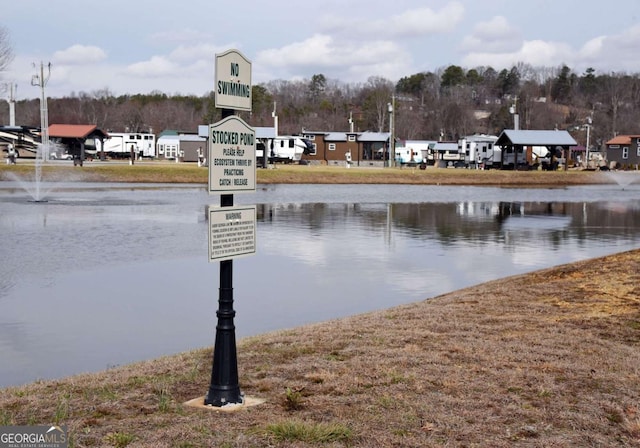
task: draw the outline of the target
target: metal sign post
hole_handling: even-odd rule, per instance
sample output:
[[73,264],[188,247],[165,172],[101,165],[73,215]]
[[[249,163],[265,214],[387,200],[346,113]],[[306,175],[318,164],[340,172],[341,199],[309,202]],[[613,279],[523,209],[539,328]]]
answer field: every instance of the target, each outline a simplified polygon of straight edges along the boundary
[[216,55],[216,106],[222,108],[222,121],[209,126],[209,146],[208,150],[209,170],[209,194],[221,193],[220,208],[209,207],[209,261],[220,260],[219,292],[216,333],[210,386],[204,401],[205,405],[220,407],[230,404],[244,404],[244,395],[239,388],[233,302],[233,260],[235,256],[255,253],[255,207],[235,208],[233,192],[255,191],[255,132],[239,118],[233,116],[233,109],[251,110],[251,63],[234,49],[220,55]]
[[[219,292],[216,333],[210,386],[204,401],[205,405],[220,407],[229,404],[242,404],[245,400],[239,386],[234,318],[236,313],[233,307],[233,259],[220,261]],[[222,194],[220,207],[232,207],[234,202],[233,194]]]

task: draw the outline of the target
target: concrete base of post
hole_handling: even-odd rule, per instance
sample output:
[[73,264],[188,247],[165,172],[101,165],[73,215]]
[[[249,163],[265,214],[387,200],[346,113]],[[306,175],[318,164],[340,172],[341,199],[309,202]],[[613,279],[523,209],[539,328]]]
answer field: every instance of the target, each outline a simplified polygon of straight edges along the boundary
[[266,402],[266,400],[258,398],[252,397],[244,397],[243,403],[232,404],[228,404],[220,407],[207,405],[204,403],[205,399],[205,395],[188,401],[182,404],[188,407],[192,407],[202,409],[213,411],[229,412],[233,412],[241,410],[250,407],[262,404]]

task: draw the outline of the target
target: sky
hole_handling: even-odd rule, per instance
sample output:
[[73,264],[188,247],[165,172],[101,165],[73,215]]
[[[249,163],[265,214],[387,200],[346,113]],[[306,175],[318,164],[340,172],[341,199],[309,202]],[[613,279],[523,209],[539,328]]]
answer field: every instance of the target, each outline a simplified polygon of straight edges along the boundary
[[7,72],[0,73],[0,83],[17,85],[16,99],[40,98],[42,91],[39,79],[32,85],[34,75],[40,76],[43,64],[46,96],[56,98],[84,93],[91,95],[106,89],[114,95],[160,92],[170,95],[204,95],[213,90],[215,55],[235,48],[251,61],[253,85],[279,80],[305,80],[316,74],[345,83],[366,83],[370,77],[384,77],[395,83],[402,77],[425,71],[433,72],[453,64],[468,69],[488,65],[499,71],[521,62],[536,67],[558,68],[564,63],[579,75],[591,66],[598,73],[640,73],[640,0],[590,0],[327,0],[308,2],[288,0],[247,0],[239,2],[216,2],[209,0],[183,0],[176,2],[141,0],[0,0],[0,25],[7,29],[15,57]]

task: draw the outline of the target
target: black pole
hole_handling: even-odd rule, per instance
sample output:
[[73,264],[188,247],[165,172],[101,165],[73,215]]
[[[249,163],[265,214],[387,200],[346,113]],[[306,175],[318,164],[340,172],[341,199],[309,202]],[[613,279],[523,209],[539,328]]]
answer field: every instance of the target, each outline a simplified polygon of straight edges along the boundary
[[[233,307],[233,260],[225,260],[220,262],[220,280],[218,310],[216,314],[218,319],[213,357],[211,380],[209,390],[204,401],[205,405],[221,407],[227,404],[241,404],[245,401],[239,386],[234,318],[235,314]],[[233,194],[221,194],[221,207],[231,207],[235,204]],[[222,113],[223,119],[233,114],[233,110],[223,109]]]
[[[233,301],[233,260],[225,260],[220,262],[219,308],[216,314],[218,319],[213,357],[213,362],[210,386],[204,404],[219,407],[229,404],[243,404],[243,395],[239,386],[235,332]],[[221,207],[233,206],[233,194],[226,194],[221,196]]]

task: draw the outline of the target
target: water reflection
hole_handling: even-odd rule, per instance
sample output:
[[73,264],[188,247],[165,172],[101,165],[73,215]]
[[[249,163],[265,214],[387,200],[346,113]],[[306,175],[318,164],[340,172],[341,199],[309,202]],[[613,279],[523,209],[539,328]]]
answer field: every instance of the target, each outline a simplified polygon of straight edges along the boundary
[[639,201],[594,203],[580,202],[575,203],[563,202],[476,202],[468,201],[459,203],[361,204],[350,203],[342,204],[314,203],[310,204],[261,204],[257,206],[258,220],[276,226],[282,226],[284,236],[288,227],[308,230],[310,236],[339,238],[348,233],[355,220],[360,238],[372,233],[377,236],[383,230],[389,234],[391,217],[394,232],[417,240],[416,244],[425,239],[433,239],[444,245],[469,244],[475,245],[493,241],[503,244],[527,245],[533,238],[539,244],[563,245],[563,239],[574,238],[579,241],[587,239],[608,240],[638,234]]
[[[640,188],[633,185],[622,191],[613,187],[527,190],[461,187],[372,186],[277,186],[264,187],[252,195],[236,195],[237,203],[258,204],[258,248],[256,256],[236,260],[234,283],[239,337],[382,308],[419,300],[488,280],[640,246]],[[214,344],[218,265],[207,263],[207,224],[204,209],[218,197],[209,197],[203,188],[189,186],[141,188],[104,185],[58,189],[47,204],[27,204],[17,190],[3,189],[0,182],[0,234],[4,235],[0,271],[0,387],[96,369]]]

